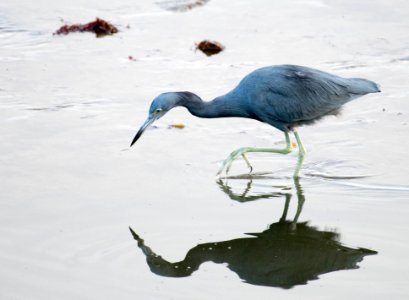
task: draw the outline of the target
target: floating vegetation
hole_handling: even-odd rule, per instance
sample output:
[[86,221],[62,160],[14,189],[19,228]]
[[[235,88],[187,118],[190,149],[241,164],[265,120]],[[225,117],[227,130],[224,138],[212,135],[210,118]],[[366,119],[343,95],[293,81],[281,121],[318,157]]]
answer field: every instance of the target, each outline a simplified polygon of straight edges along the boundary
[[196,43],[196,49],[200,50],[208,56],[211,56],[217,54],[225,49],[225,47],[220,43],[216,41],[215,41],[204,40],[199,43]]
[[64,25],[57,30],[54,34],[59,35],[63,34],[65,35],[74,32],[93,32],[95,33],[97,37],[102,37],[107,35],[111,35],[118,32],[118,30],[115,26],[108,22],[102,19],[98,18],[96,18],[96,20],[88,23],[86,24],[80,24]]

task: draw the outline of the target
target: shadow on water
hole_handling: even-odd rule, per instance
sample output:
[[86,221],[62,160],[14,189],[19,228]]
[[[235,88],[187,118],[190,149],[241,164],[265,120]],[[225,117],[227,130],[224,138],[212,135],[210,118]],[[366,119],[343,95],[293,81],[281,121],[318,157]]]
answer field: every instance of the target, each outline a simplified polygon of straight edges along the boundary
[[320,230],[310,225],[306,222],[297,222],[305,202],[305,197],[301,186],[298,180],[294,180],[295,189],[298,202],[296,214],[292,221],[286,219],[290,202],[293,195],[289,187],[280,187],[280,191],[253,196],[247,195],[253,181],[249,180],[245,192],[236,195],[227,184],[219,180],[220,187],[231,199],[242,202],[255,200],[263,198],[281,197],[285,200],[283,212],[278,222],[271,224],[267,230],[257,233],[247,233],[247,237],[224,241],[199,244],[190,249],[182,261],[172,263],[155,253],[151,248],[147,246],[142,238],[130,228],[131,232],[139,247],[146,257],[150,270],[157,275],[169,277],[184,277],[189,276],[199,268],[201,264],[207,262],[224,263],[244,281],[250,284],[283,288],[288,289],[298,285],[307,284],[308,281],[318,279],[318,275],[340,270],[354,269],[359,268],[357,264],[367,255],[374,255],[378,252],[363,248],[352,248],[342,245],[337,232]]

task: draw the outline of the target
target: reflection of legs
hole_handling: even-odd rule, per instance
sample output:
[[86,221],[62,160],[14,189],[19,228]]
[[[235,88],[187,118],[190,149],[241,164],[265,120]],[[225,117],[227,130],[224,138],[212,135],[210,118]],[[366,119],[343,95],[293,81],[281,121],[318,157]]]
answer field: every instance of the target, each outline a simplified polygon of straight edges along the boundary
[[285,222],[287,215],[292,194],[288,193],[286,193],[285,196],[285,204],[283,212],[281,217],[279,221],[280,222]]
[[300,215],[305,201],[305,197],[303,191],[299,182],[299,178],[294,178],[294,183],[296,190],[298,202],[297,206],[297,210],[294,218],[292,224],[291,229],[295,230],[296,229],[296,225],[298,221],[298,219]]
[[247,184],[247,186],[245,190],[241,196],[241,198],[245,199],[247,195],[247,194],[251,189],[252,184],[252,180],[251,177]]
[[303,163],[306,152],[306,151],[302,143],[297,131],[294,130],[294,135],[297,141],[298,147],[299,148],[298,157],[296,168],[293,176],[294,178],[298,178],[301,167]]
[[294,183],[296,190],[298,203],[297,208],[296,214],[294,220],[296,223],[298,220],[299,216],[301,212],[305,201],[305,197],[300,183],[298,178],[294,178]]
[[291,152],[292,150],[289,135],[286,131],[285,134],[286,147],[284,149],[266,148],[258,148],[246,147],[240,148],[232,152],[229,156],[223,163],[217,174],[218,176],[226,167],[226,174],[228,173],[232,164],[234,160],[241,156],[242,156],[250,170],[250,172],[252,171],[252,167],[246,156],[246,153],[253,152],[265,152],[272,153],[287,154]]

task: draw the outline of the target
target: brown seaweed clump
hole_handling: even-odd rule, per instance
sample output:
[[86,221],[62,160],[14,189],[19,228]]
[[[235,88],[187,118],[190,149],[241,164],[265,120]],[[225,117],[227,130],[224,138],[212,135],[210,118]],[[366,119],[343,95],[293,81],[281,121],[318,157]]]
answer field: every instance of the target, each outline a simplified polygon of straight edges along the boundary
[[196,43],[196,50],[198,49],[200,50],[208,56],[210,56],[216,54],[217,54],[225,49],[225,47],[221,44],[220,43],[215,41],[204,40],[199,43]]
[[111,35],[118,32],[118,30],[115,26],[108,22],[102,19],[98,18],[96,18],[96,20],[88,23],[86,24],[81,24],[65,25],[59,28],[54,34],[59,34],[57,35],[63,34],[65,35],[74,32],[93,32],[95,33],[97,37],[102,37],[107,35]]

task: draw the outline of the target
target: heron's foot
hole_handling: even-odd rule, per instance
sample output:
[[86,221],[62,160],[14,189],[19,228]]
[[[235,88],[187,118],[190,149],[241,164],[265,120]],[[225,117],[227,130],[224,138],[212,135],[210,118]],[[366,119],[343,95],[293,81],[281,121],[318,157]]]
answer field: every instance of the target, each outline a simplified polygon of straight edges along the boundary
[[243,147],[236,150],[231,153],[228,158],[224,160],[221,167],[217,173],[217,176],[219,176],[225,168],[226,170],[226,175],[227,175],[229,171],[234,160],[235,160],[239,157],[242,156],[243,158],[250,170],[250,174],[252,172],[253,168],[250,163],[248,159],[245,154],[248,152],[250,152],[251,148],[247,147]]
[[287,147],[283,149],[265,148],[258,148],[246,147],[240,148],[232,152],[229,156],[223,163],[221,167],[217,173],[217,177],[221,174],[224,169],[226,169],[226,175],[227,175],[234,160],[235,160],[239,157],[242,156],[250,170],[250,174],[251,173],[253,169],[249,161],[246,156],[246,153],[251,152],[260,152],[271,153],[288,154],[292,151],[292,147],[288,141],[287,146]]

